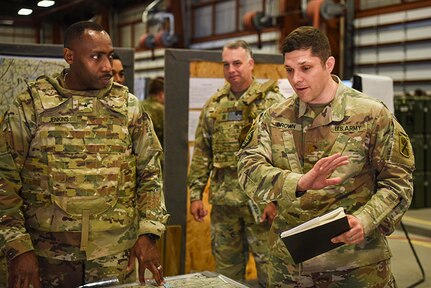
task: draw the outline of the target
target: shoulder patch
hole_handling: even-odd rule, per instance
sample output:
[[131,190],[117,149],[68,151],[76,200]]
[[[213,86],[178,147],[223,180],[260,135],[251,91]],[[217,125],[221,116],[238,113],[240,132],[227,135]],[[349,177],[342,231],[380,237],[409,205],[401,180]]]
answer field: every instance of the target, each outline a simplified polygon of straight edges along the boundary
[[415,165],[415,158],[413,150],[409,136],[405,132],[401,125],[393,118],[394,127],[392,143],[392,148],[389,157],[390,157],[389,162],[393,163],[405,165],[413,169]]
[[409,140],[407,136],[403,133],[399,131],[398,134],[399,132],[399,153],[403,156],[407,158],[408,158],[411,156],[412,152],[410,149]]
[[[255,129],[255,122],[253,122],[249,128],[247,134],[241,144],[240,142],[241,148],[243,148],[248,145],[251,141],[252,140]],[[238,140],[241,142],[241,139]]]

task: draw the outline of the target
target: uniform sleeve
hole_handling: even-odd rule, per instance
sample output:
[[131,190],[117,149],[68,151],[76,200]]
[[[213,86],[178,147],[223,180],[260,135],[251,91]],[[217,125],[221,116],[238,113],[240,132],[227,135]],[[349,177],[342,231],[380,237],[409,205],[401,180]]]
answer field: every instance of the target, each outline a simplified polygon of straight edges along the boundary
[[129,116],[132,120],[129,128],[132,134],[133,150],[136,156],[137,166],[137,197],[137,207],[139,215],[139,235],[149,233],[160,236],[165,230],[165,226],[169,216],[166,209],[163,188],[161,162],[163,154],[161,145],[155,133],[150,117],[144,111],[135,96],[129,98]]
[[369,201],[358,211],[354,215],[358,217],[363,225],[366,235],[371,231],[377,228],[384,234],[388,235],[392,233],[411,203],[413,194],[413,182],[412,175],[414,168],[414,159],[413,150],[408,136],[400,125],[387,109],[382,109],[380,116],[376,119],[371,140],[372,149],[370,149],[370,157],[372,165],[375,169],[377,174],[377,188],[375,193]]
[[196,129],[194,150],[187,181],[190,193],[190,201],[201,200],[201,199],[211,171],[213,166],[212,139],[212,125],[213,121],[209,118],[208,106],[208,102],[201,112],[199,119],[198,125]]
[[[246,192],[247,196],[251,198],[256,202],[266,205],[271,202],[276,203],[281,191],[275,191],[275,186],[272,190],[271,196],[267,195],[262,191],[258,192],[256,187],[251,184],[247,191],[244,185],[242,188]],[[275,104],[279,103],[285,100],[284,96],[279,92],[278,86],[274,84],[271,90],[266,92],[265,101],[265,109],[269,108]],[[264,133],[258,138],[264,138],[269,139],[269,134],[263,130],[260,130]],[[258,162],[259,154],[256,152],[252,152],[251,155],[253,155]],[[255,123],[252,124],[253,129],[256,129]],[[264,168],[264,166],[257,165],[256,167]],[[268,169],[279,169],[274,167],[267,168]],[[271,151],[270,146],[265,150]],[[244,184],[249,183],[247,184],[253,183],[245,181]],[[266,185],[271,185],[271,183],[267,182]],[[260,143],[260,141],[256,141],[255,144]],[[249,137],[254,137],[251,133]],[[265,158],[261,159],[266,162]],[[264,207],[261,207],[262,211],[263,211]],[[258,114],[254,117],[257,118]],[[264,170],[262,173],[266,173]],[[243,179],[247,180],[247,179],[247,177]],[[252,178],[248,178],[250,180]],[[242,143],[243,141],[239,142]]]
[[288,170],[284,170],[273,165],[272,152],[272,143],[270,133],[270,110],[266,110],[256,118],[238,154],[239,158],[238,169],[239,183],[249,197],[253,198],[257,201],[276,201],[284,197],[293,201],[296,197],[295,195],[297,183],[302,175]]
[[24,224],[24,217],[21,209],[23,201],[19,194],[22,184],[20,173],[27,154],[32,137],[31,131],[34,126],[34,113],[30,98],[28,93],[24,93],[17,98],[4,115],[0,121],[0,225],[0,246],[9,260],[27,251],[33,250],[33,246],[29,235],[26,231]]

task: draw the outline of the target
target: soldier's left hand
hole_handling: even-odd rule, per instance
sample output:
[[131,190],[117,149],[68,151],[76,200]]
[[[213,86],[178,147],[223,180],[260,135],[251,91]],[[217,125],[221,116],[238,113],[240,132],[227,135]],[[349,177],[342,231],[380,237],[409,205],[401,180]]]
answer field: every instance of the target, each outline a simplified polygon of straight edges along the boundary
[[322,189],[328,186],[335,185],[339,184],[341,181],[341,177],[328,178],[334,171],[337,168],[341,166],[349,164],[348,157],[339,153],[332,154],[333,155],[319,159],[312,168],[299,179],[297,185],[297,191],[316,190]]
[[262,213],[260,221],[262,223],[266,221],[268,221],[268,224],[271,225],[274,219],[277,214],[277,206],[272,202],[271,202],[267,204]]
[[137,259],[139,264],[139,279],[140,283],[145,284],[145,269],[148,269],[153,275],[154,280],[156,281],[159,286],[164,284],[163,273],[163,268],[160,263],[159,254],[156,245],[156,241],[151,239],[145,235],[141,235],[138,239],[135,244],[132,248],[127,270],[131,271],[135,263],[135,259]]
[[334,243],[337,243],[342,242],[348,244],[358,244],[362,242],[365,238],[364,229],[362,224],[359,220],[359,219],[352,215],[347,215],[348,222],[351,229],[348,231],[335,237],[330,240]]

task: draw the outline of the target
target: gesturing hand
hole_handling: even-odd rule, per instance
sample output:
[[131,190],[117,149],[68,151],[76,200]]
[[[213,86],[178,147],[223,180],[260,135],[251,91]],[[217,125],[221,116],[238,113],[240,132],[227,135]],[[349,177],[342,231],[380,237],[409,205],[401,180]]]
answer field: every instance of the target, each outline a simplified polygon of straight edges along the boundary
[[309,171],[300,178],[297,185],[297,191],[316,190],[321,189],[331,185],[336,185],[341,182],[341,178],[337,177],[328,179],[329,175],[337,168],[341,166],[345,165],[349,163],[348,156],[343,156],[339,153],[318,160],[311,170]]

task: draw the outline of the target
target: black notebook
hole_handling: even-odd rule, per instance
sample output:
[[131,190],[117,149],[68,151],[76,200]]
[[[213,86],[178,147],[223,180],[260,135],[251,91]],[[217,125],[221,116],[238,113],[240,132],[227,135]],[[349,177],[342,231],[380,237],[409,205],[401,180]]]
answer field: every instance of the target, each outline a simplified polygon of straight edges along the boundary
[[339,208],[321,216],[312,219],[302,224],[281,233],[281,238],[289,251],[295,263],[300,263],[340,246],[345,243],[332,243],[330,240],[334,237],[351,229],[350,228],[347,218],[342,207]]

